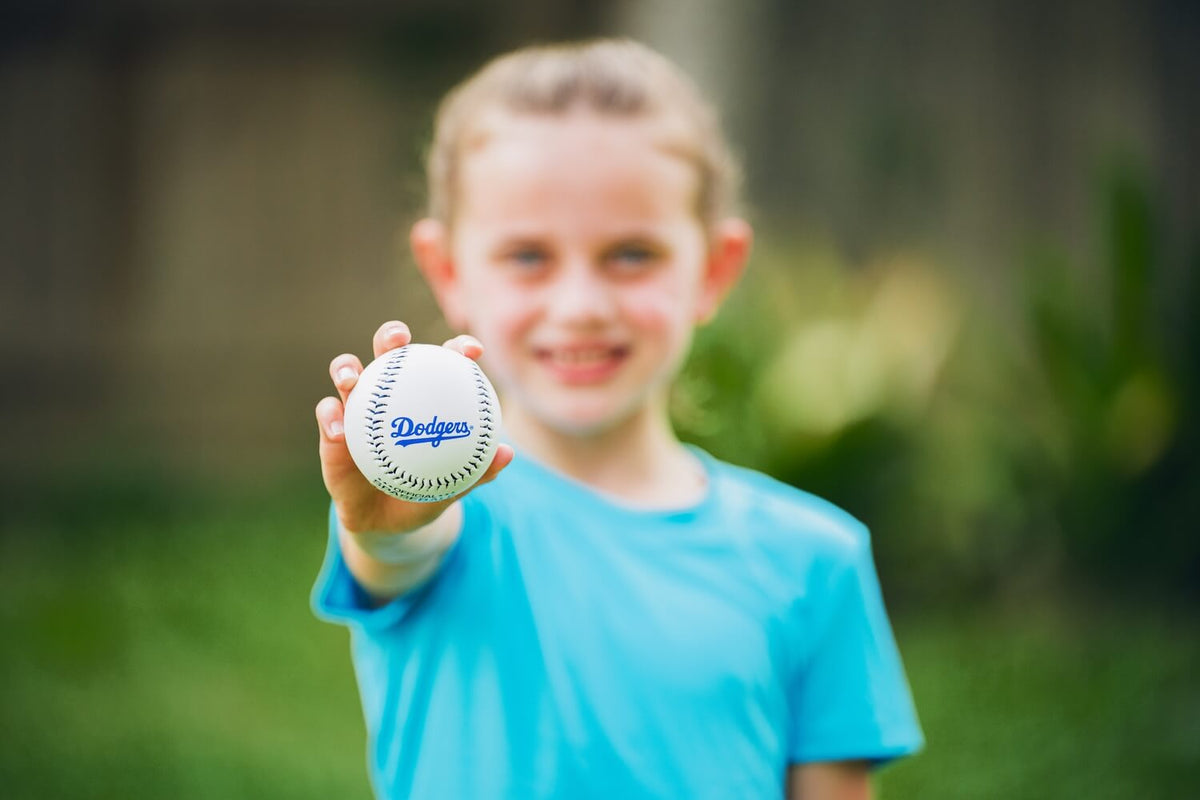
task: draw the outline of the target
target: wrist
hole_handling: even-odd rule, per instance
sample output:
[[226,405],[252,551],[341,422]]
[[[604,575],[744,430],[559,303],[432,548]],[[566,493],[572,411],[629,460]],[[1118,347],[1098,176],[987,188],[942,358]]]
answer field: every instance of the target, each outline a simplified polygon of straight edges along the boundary
[[338,538],[344,553],[349,550],[360,556],[389,567],[401,568],[410,567],[441,556],[455,541],[461,521],[461,510],[458,503],[454,503],[430,523],[414,530],[402,532],[371,532],[361,533],[350,531],[338,521]]

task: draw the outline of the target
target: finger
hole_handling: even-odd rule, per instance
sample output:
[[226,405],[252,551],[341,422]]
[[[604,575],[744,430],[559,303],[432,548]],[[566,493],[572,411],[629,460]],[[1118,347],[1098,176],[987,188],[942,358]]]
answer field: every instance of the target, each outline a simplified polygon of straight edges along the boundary
[[344,443],[344,414],[342,402],[333,397],[325,397],[320,400],[316,406],[315,413],[322,443]]
[[463,334],[446,341],[443,346],[472,359],[477,359],[483,354],[483,346],[475,337],[465,334]]
[[348,503],[352,504],[355,499],[371,494],[374,489],[358,469],[350,453],[344,434],[344,409],[342,403],[335,397],[326,397],[318,402],[315,411],[319,432],[319,452],[323,481],[332,498],[340,505]]
[[340,396],[340,400],[344,403],[355,385],[363,369],[361,362],[354,354],[342,354],[333,359],[330,364],[329,371],[332,380]]
[[373,348],[375,357],[377,358],[390,350],[407,345],[412,339],[410,330],[405,323],[393,320],[385,323],[378,329],[373,338]]
[[514,449],[510,446],[502,443],[498,445],[496,452],[491,463],[485,472],[472,488],[472,489],[485,484],[493,480],[499,475],[501,471],[511,463],[515,455]]

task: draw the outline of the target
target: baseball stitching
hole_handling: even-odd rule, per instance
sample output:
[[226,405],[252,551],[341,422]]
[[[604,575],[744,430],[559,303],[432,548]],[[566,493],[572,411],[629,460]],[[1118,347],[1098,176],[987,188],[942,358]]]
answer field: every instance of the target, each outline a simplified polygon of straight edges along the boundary
[[[393,351],[372,388],[366,411],[369,447],[378,466],[396,483],[410,487],[409,496],[426,500],[444,499],[456,493],[450,488],[466,479],[479,468],[495,434],[490,396],[485,377],[476,363],[471,362],[477,391],[479,436],[474,453],[468,460],[466,468],[433,478],[422,478],[415,476],[395,465],[387,454],[385,426],[387,407],[386,401],[391,398],[391,387],[395,382],[409,351],[405,347]],[[436,489],[450,490],[447,495],[433,497],[415,492]]]

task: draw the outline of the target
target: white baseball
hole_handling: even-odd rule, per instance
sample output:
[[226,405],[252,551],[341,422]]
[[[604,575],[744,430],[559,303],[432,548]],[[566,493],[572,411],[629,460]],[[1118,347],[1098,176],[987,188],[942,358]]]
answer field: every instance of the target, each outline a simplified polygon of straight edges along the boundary
[[423,344],[412,344],[389,351],[366,366],[346,402],[344,420],[346,441],[356,466],[380,490],[406,501],[431,502],[446,499],[467,490],[484,474],[496,450],[501,419],[498,398],[492,386],[475,361],[445,347]]

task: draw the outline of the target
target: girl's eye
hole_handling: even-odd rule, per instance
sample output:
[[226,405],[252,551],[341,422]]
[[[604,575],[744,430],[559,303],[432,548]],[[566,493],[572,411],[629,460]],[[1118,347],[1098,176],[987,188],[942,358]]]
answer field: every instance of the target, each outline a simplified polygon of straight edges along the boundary
[[513,250],[508,253],[505,258],[506,261],[524,270],[529,270],[543,266],[548,261],[548,257],[544,250],[532,247],[522,247]]
[[613,266],[622,271],[633,272],[643,269],[651,265],[658,257],[658,253],[649,247],[641,245],[623,245],[610,252],[608,260]]

